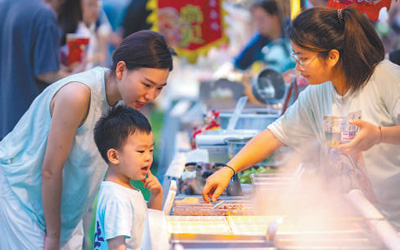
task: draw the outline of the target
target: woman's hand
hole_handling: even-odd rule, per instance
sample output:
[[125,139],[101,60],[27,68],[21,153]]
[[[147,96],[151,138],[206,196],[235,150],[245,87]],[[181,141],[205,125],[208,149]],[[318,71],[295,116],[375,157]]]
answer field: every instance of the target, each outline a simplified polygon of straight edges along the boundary
[[208,199],[211,198],[213,202],[217,201],[218,198],[222,193],[228,185],[232,176],[233,176],[233,170],[227,167],[224,167],[219,170],[207,178],[206,183],[206,184],[203,189],[202,193],[203,199],[207,202],[211,201]]
[[362,151],[366,151],[375,145],[380,143],[381,137],[381,133],[379,127],[363,120],[356,119],[349,122],[351,124],[356,124],[359,128],[359,132],[357,136],[349,143],[340,145],[339,148],[344,152],[348,154],[356,154]]
[[275,150],[285,145],[277,139],[271,132],[268,128],[261,132],[248,142],[228,163],[228,165],[234,168],[234,172],[228,167],[224,167],[219,170],[207,178],[206,184],[203,189],[202,193],[203,199],[207,202],[211,201],[209,199],[210,197],[214,203],[229,184],[230,180],[233,175],[235,170],[236,174],[237,173],[258,163],[270,156]]

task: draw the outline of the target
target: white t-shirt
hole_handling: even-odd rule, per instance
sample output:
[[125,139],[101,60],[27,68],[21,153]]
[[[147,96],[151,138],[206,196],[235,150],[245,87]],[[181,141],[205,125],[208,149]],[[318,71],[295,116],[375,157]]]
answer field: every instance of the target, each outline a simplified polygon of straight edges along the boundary
[[[400,125],[400,67],[388,61],[384,60],[377,65],[372,76],[366,85],[354,94],[348,93],[344,96],[338,95],[332,83],[328,82],[317,85],[312,85],[302,92],[296,102],[288,109],[284,115],[268,127],[278,140],[298,150],[310,149],[309,145],[316,141],[319,143],[320,168],[327,166],[326,161],[329,156],[329,147],[325,145],[322,122],[325,116],[346,116],[351,113],[361,111],[361,119],[376,125],[387,127]],[[400,145],[379,144],[362,153],[362,158],[364,162],[368,177],[379,204],[375,205],[387,215],[390,221],[400,226]],[[314,152],[306,152],[304,153],[319,154]]]
[[146,214],[147,208],[146,203],[141,192],[138,190],[130,189],[115,183],[108,181],[103,181],[100,188],[97,207],[94,244],[94,250],[108,250],[108,240],[120,236],[126,236],[126,245],[129,250],[140,249]]

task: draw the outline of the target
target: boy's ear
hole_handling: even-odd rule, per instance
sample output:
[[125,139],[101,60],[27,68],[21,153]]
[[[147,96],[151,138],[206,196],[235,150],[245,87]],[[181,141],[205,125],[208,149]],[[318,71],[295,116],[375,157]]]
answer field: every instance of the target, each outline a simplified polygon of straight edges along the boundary
[[110,163],[115,164],[119,164],[119,160],[118,151],[114,149],[109,149],[107,152],[107,156]]

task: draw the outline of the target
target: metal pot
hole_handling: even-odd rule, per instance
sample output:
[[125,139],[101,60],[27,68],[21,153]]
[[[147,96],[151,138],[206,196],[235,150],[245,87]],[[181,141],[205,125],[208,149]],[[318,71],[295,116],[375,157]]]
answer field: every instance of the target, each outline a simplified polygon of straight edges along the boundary
[[227,138],[225,141],[228,146],[228,156],[230,159],[240,151],[246,144],[246,143],[252,139],[251,137],[246,137],[248,138]]
[[252,91],[255,97],[259,102],[267,104],[274,104],[282,102],[286,92],[286,87],[285,82],[281,74],[274,70],[270,68],[266,68],[261,70],[257,77],[256,77],[252,83]]

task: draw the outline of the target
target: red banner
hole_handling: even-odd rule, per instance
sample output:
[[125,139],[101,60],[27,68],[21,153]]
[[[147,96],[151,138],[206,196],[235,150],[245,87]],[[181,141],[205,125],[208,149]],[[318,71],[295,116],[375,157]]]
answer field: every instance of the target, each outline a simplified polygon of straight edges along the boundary
[[216,47],[228,41],[224,33],[224,24],[223,19],[225,14],[222,8],[222,0],[150,0],[147,7],[153,11],[147,20],[153,25],[152,29],[163,33],[167,38],[171,46],[177,50],[179,56],[185,56],[189,62],[194,63],[199,54],[206,54],[211,47]]
[[380,10],[384,7],[386,7],[389,12],[392,0],[329,0],[327,7],[330,7],[338,9],[342,9],[349,5],[352,5],[359,10],[367,15],[371,21],[375,21],[379,18],[379,14]]

